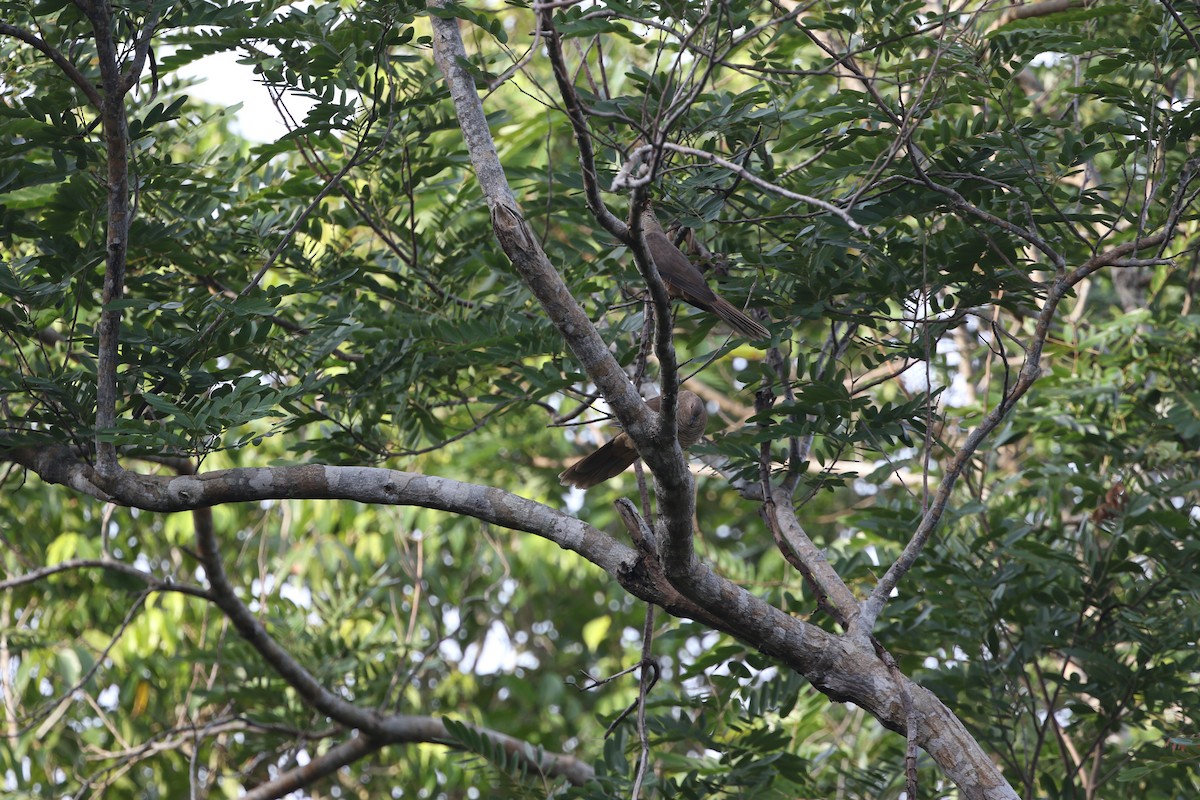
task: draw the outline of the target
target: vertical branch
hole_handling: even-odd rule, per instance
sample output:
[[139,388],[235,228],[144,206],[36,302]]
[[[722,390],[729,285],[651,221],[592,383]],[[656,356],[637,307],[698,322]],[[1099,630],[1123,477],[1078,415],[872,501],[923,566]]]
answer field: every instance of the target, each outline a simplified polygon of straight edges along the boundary
[[[521,214],[499,159],[473,79],[460,64],[467,58],[456,18],[445,19],[434,12],[431,16],[434,58],[445,78],[477,180],[491,210],[494,231],[506,255],[586,372],[603,394],[629,434],[637,441],[647,435],[653,421],[639,394],[551,263]],[[443,0],[429,0],[428,7],[440,11],[448,4]]]
[[103,439],[116,424],[116,381],[121,312],[111,306],[123,296],[128,249],[128,232],[130,227],[128,129],[124,98],[128,87],[119,67],[119,57],[112,27],[111,8],[106,0],[91,0],[80,5],[93,28],[101,77],[103,100],[100,108],[106,151],[108,201],[105,272],[102,291],[103,307],[98,331],[96,421],[97,469],[101,476],[112,475],[118,470],[115,443]]
[[646,200],[645,193],[634,192],[630,212],[631,224],[627,227],[608,210],[600,196],[601,188],[596,170],[594,149],[584,110],[567,69],[560,36],[554,25],[551,9],[545,6],[541,11],[540,27],[546,37],[547,51],[563,103],[577,143],[587,202],[594,217],[611,233],[628,244],[633,252],[650,292],[656,319],[655,349],[660,361],[661,389],[662,397],[659,445],[675,436],[675,393],[677,389],[677,368],[671,333],[670,299],[643,241],[641,219]]
[[654,337],[654,349],[659,361],[659,371],[662,400],[660,405],[659,444],[664,444],[676,438],[676,414],[678,383],[678,361],[674,350],[672,332],[674,321],[671,312],[671,300],[665,283],[651,254],[645,237],[648,232],[643,224],[643,211],[647,209],[648,199],[643,191],[634,191],[631,206],[631,221],[629,229],[629,245],[648,289],[655,318]]
[[0,600],[0,698],[4,712],[3,735],[10,740],[15,740],[19,733],[17,718],[19,702],[15,694],[13,676],[17,675],[13,667],[8,632],[11,628],[12,592],[6,592]]
[[650,760],[650,744],[646,716],[646,709],[649,693],[658,680],[659,667],[653,656],[653,647],[655,607],[652,603],[647,603],[645,613],[642,638],[642,648],[639,675],[639,688],[637,704],[636,726],[639,744],[639,753],[637,769],[631,796],[634,800],[638,800],[645,777],[648,771]]

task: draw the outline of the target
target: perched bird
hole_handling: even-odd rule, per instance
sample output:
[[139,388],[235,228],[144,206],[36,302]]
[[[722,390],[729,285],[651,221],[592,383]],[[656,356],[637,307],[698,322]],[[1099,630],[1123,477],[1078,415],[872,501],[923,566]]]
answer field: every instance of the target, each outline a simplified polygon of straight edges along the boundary
[[641,217],[646,244],[670,295],[703,310],[713,313],[735,330],[753,341],[769,339],[771,334],[765,327],[717,294],[709,287],[702,273],[665,233],[656,218],[652,209],[648,205]]
[[[577,462],[559,475],[561,485],[587,489],[620,474],[637,460],[638,454],[631,439],[623,430],[599,449]],[[696,443],[703,435],[708,419],[704,403],[695,393],[684,390],[678,393],[676,425],[680,445],[685,449]],[[647,400],[647,407],[656,412],[660,410],[661,396]]]

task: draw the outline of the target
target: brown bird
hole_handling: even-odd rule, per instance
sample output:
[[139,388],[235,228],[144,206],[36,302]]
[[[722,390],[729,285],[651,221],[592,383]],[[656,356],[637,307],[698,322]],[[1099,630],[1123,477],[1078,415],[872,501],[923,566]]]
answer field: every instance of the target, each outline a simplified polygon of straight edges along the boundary
[[771,334],[765,327],[728,302],[709,287],[702,273],[665,233],[656,218],[652,209],[648,205],[642,215],[642,226],[649,251],[670,295],[703,310],[713,313],[735,330],[753,341],[769,339]]
[[[582,459],[561,473],[559,477],[561,485],[587,489],[620,474],[638,459],[638,454],[631,438],[623,431],[600,448]],[[707,422],[707,413],[703,401],[693,392],[684,390],[679,392],[677,404],[677,433],[681,447],[685,449],[696,443],[703,435]],[[647,400],[647,407],[656,412],[660,410],[661,396]]]

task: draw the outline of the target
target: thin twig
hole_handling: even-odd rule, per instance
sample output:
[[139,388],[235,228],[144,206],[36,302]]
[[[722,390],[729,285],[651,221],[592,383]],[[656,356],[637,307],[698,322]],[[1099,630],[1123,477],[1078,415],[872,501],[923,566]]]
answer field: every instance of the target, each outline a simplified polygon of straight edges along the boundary
[[204,599],[210,599],[209,594],[206,590],[198,586],[161,579],[141,570],[130,564],[109,558],[99,559],[73,559],[33,570],[0,582],[0,591],[7,591],[26,585],[35,583],[53,575],[75,570],[100,569],[111,571],[142,581],[150,591],[167,592],[175,592]]
[[[663,142],[662,149],[704,159],[718,165],[760,188],[788,199],[814,206],[837,216],[853,230],[859,233],[867,233],[866,229],[857,223],[848,212],[828,202],[812,196],[797,193],[763,179],[736,163],[705,151],[668,142]],[[637,149],[636,154],[650,147],[646,145]]]

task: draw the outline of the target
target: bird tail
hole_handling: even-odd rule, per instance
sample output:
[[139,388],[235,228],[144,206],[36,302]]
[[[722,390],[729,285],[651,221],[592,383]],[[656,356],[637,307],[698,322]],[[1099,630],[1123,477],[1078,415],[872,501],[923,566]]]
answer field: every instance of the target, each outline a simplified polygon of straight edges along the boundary
[[745,314],[739,309],[718,295],[713,302],[709,303],[710,310],[736,331],[753,341],[763,340],[772,338],[770,332],[762,325]]
[[579,461],[561,473],[559,477],[560,483],[565,486],[574,486],[581,489],[587,489],[618,475],[637,460],[638,455],[632,443],[626,435],[620,434],[597,450]]

